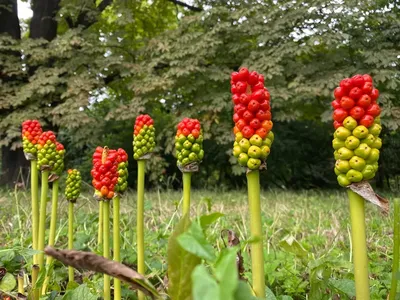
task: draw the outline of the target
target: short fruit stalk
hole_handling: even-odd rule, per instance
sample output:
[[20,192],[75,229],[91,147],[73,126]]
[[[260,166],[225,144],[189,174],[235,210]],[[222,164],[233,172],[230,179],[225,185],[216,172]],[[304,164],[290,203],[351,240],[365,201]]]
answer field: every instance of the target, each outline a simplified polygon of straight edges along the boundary
[[[124,149],[119,148],[117,152],[118,152],[118,181],[115,187],[116,194],[113,199],[113,243],[114,255],[113,260],[121,263],[120,250],[120,226],[119,228],[120,220],[120,197],[124,194],[127,189],[128,167],[128,156]],[[114,278],[114,300],[121,300],[121,280]]]
[[184,118],[177,126],[177,132],[175,138],[175,149],[177,160],[177,164],[183,175],[183,197],[182,214],[185,215],[190,213],[190,200],[191,180],[192,172],[198,172],[199,164],[204,157],[203,142],[203,136],[200,122],[196,119]]
[[[92,183],[95,190],[95,198],[102,199],[103,213],[103,255],[106,259],[110,257],[110,247],[109,242],[110,222],[109,218],[110,208],[110,201],[114,196],[115,186],[118,181],[118,154],[116,150],[111,150],[106,147],[97,147],[93,155],[93,167],[91,171],[91,174],[93,178]],[[104,275],[104,294],[103,296],[105,300],[110,300],[111,296],[110,285],[110,275]]]
[[[367,74],[362,75],[358,74],[350,78],[343,79],[334,91],[335,100],[331,104],[334,109],[333,115],[335,132],[332,144],[336,161],[334,169],[339,185],[345,187],[372,179],[378,170],[379,150],[383,144],[379,136],[381,131],[380,116],[381,110],[377,102],[380,93],[373,85],[372,77]],[[348,193],[350,205],[350,213],[352,229],[353,252],[356,288],[356,299],[370,299],[369,286],[368,265],[365,230],[365,224],[364,199],[349,189]]]
[[[73,243],[74,239],[73,239],[74,209],[74,205],[79,197],[81,190],[81,177],[80,172],[76,169],[69,169],[67,178],[66,183],[65,195],[68,202],[68,249],[71,250],[73,249]],[[74,271],[73,267],[69,266],[68,269],[68,274],[69,282],[74,282]]]
[[[145,172],[146,160],[150,158],[151,154],[154,150],[155,144],[155,131],[153,119],[148,115],[139,115],[136,119],[134,127],[133,143],[134,159],[137,160],[138,168],[137,195],[137,252],[138,272],[143,275],[145,274],[144,242],[144,192]],[[145,296],[142,292],[138,292],[138,299],[143,300]]]
[[393,229],[394,235],[393,239],[394,241],[393,252],[392,275],[391,285],[389,297],[389,300],[394,300],[396,299],[397,289],[398,278],[400,253],[399,254],[400,248],[400,198],[399,200],[398,198],[394,200],[394,220]]
[[[42,133],[42,129],[39,121],[35,120],[27,120],[22,123],[22,133],[23,149],[25,156],[31,163],[31,170],[30,168],[31,176],[31,194],[32,216],[32,233],[33,249],[37,251],[38,236],[39,212],[38,189],[38,180],[37,157],[37,145],[39,138]],[[37,263],[37,255],[34,255],[34,263]]]
[[240,165],[247,168],[248,195],[251,224],[251,236],[257,240],[251,244],[252,262],[252,272],[253,288],[257,297],[261,298],[265,298],[265,278],[264,273],[263,238],[261,218],[260,191],[260,187],[259,170],[265,168],[266,160],[270,153],[270,148],[274,140],[274,135],[271,130],[273,126],[271,119],[270,94],[264,84],[264,77],[256,72],[249,72],[247,68],[242,68],[237,72],[232,73],[231,78],[231,84],[232,100],[234,104],[234,111],[233,120],[235,124],[234,130],[235,138],[233,149],[233,154],[237,159]]

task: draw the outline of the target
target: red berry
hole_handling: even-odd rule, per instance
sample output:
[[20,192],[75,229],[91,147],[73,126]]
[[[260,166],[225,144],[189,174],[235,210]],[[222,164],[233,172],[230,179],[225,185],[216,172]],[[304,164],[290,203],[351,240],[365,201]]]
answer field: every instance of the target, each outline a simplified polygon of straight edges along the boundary
[[241,131],[244,137],[248,139],[252,137],[254,133],[254,130],[249,126],[244,126],[242,130]]
[[198,136],[199,138],[200,132],[199,130],[195,128],[196,129],[191,130],[193,131],[191,132],[195,139],[196,138],[197,140]]
[[372,115],[370,116],[376,117],[380,115],[381,111],[381,110],[378,104],[376,103],[374,103],[370,105],[367,110],[367,114]]
[[335,87],[334,94],[335,99],[340,99],[344,96],[346,95],[344,88],[340,87],[337,87],[336,89]]
[[249,103],[250,99],[250,97],[246,94],[244,93],[240,95],[240,103],[244,105],[247,105]]
[[182,133],[184,136],[188,136],[190,134],[190,130],[186,128],[185,127],[182,131]]
[[368,128],[374,123],[374,117],[368,114],[365,115],[360,119],[359,124],[362,125],[363,125]]
[[342,122],[348,115],[346,111],[347,110],[345,110],[341,108],[334,110],[333,117],[334,120],[340,122]]
[[349,97],[355,100],[357,100],[361,97],[362,93],[362,91],[359,87],[355,87],[351,89],[349,93]]
[[259,110],[256,114],[256,119],[257,117],[260,121],[267,120],[271,120],[271,113],[270,111],[266,111],[266,112],[262,110]]
[[334,109],[336,109],[341,108],[341,104],[340,104],[339,100],[336,99],[332,101],[331,104]]
[[364,74],[363,77],[364,81],[367,82],[373,83],[373,81],[372,77],[368,74]]
[[357,102],[357,105],[363,108],[368,108],[371,103],[371,99],[368,95],[364,94],[364,96],[363,94]]
[[240,130],[242,130],[246,125],[247,124],[245,120],[241,119],[236,123],[236,127]]
[[340,83],[340,87],[342,87],[345,91],[349,91],[352,87],[352,80],[351,82],[350,78],[347,78],[343,79]]
[[233,82],[236,82],[240,80],[240,76],[238,72],[234,72],[231,74],[231,78]]
[[365,81],[362,75],[358,74],[356,75],[355,75],[351,78],[354,86],[359,87],[359,88],[363,87]]
[[235,105],[234,110],[239,116],[243,116],[243,113],[247,110],[246,106],[242,105],[243,104],[237,104],[239,105]]
[[261,127],[261,124],[259,119],[255,118],[250,122],[250,125],[253,129],[257,129]]
[[263,75],[260,74],[258,78],[259,82],[262,82],[264,85],[265,80]]
[[251,100],[248,105],[248,110],[250,110],[252,112],[256,112],[260,107],[260,106],[259,102],[255,100]]
[[374,102],[378,99],[379,95],[379,90],[375,88],[373,88],[370,95],[372,101],[374,101]]
[[268,133],[266,129],[261,127],[262,128],[258,128],[256,131],[256,135],[257,133],[263,140],[267,135]]
[[258,73],[254,71],[250,73],[248,79],[249,80],[247,80],[250,85],[254,85],[258,83]]
[[252,113],[248,110],[246,110],[243,114],[243,118],[246,122],[250,122],[254,117],[253,113]]
[[265,99],[268,101],[270,101],[270,94],[268,90],[266,88],[265,91]]
[[270,106],[269,101],[264,101],[260,103],[260,109],[265,111],[269,111],[270,110]]
[[249,72],[247,68],[243,67],[241,68],[240,68],[239,72],[240,80],[245,81],[247,81],[249,76]]
[[362,88],[362,92],[365,94],[370,94],[372,92],[373,86],[372,82],[365,82]]
[[262,102],[265,98],[265,91],[263,90],[258,90],[254,92],[253,92],[251,96],[252,99],[258,101],[258,102]]
[[333,124],[335,129],[340,128],[338,127],[342,126],[342,123],[337,121],[333,121],[335,122]]
[[240,96],[236,94],[233,94],[232,97],[233,102],[235,105],[240,103]]
[[360,119],[364,116],[365,112],[363,108],[358,106],[353,107],[350,111],[350,115],[356,120],[359,120]]
[[345,96],[341,98],[340,103],[341,107],[344,109],[348,110],[354,107],[355,103],[355,101],[350,97]]
[[240,117],[236,112],[233,116],[233,121],[236,123],[240,118]]
[[240,81],[236,84],[236,89],[237,93],[242,94],[242,93],[246,93],[247,87],[247,83]]
[[194,130],[194,123],[190,121],[188,122],[187,122],[186,127],[190,132],[193,128]]
[[252,92],[254,92],[258,90],[264,90],[264,84],[262,82],[258,82],[257,84],[252,87]]
[[232,84],[231,87],[231,93],[234,94],[238,93],[238,91],[235,84]]

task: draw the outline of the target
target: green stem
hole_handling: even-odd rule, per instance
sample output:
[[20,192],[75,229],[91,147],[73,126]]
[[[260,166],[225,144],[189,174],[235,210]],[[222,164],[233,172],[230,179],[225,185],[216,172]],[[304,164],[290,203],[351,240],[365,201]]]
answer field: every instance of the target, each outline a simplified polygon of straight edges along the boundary
[[348,194],[350,205],[350,213],[352,233],[353,256],[354,264],[354,271],[356,290],[356,298],[366,300],[370,299],[368,270],[368,264],[366,240],[365,219],[365,210],[364,205],[365,200],[360,196],[348,188]]
[[[68,249],[71,250],[73,249],[73,234],[74,210],[74,202],[70,201],[69,200],[68,207]],[[69,282],[73,282],[74,280],[74,268],[70,266],[68,268],[68,274]]]
[[263,244],[263,239],[261,217],[260,192],[260,187],[259,170],[249,171],[247,175],[248,191],[248,197],[250,212],[251,236],[256,239],[251,245],[252,271],[253,289],[257,297],[264,299],[265,297],[265,278],[264,267]]
[[32,267],[32,285],[31,294],[31,298],[35,300],[39,300],[39,290],[40,289],[36,288],[37,278],[38,280],[39,270],[40,270],[38,265],[36,264],[35,263]]
[[[145,172],[145,168],[146,160],[138,160],[138,170],[137,193],[137,254],[138,268],[138,272],[143,275],[145,274],[145,269],[144,246],[144,188]],[[141,292],[138,292],[138,300],[143,300],[145,295]]]
[[20,271],[17,277],[18,285],[18,293],[22,295],[24,295],[24,272],[22,271]]
[[[113,200],[113,247],[114,255],[113,260],[119,262],[121,261],[120,254],[120,226],[119,228],[120,220],[120,200],[119,196],[115,196]],[[121,300],[121,281],[115,278],[114,279],[114,300]]]
[[[31,160],[31,194],[32,216],[32,231],[33,249],[37,251],[38,241],[38,234],[39,216],[39,212],[38,189],[38,176],[37,161],[35,160]],[[37,255],[34,255],[33,259],[35,265],[37,262]]]
[[400,199],[395,199],[394,202],[394,239],[393,256],[392,271],[392,275],[391,288],[389,296],[389,300],[395,300],[397,291],[397,287],[399,266],[399,260],[400,238]]
[[42,252],[38,254],[38,264],[40,269],[42,269],[44,264],[44,251],[43,253],[45,243],[46,211],[47,198],[48,190],[48,181],[49,171],[44,171],[42,172],[42,176],[41,185],[42,183],[41,192],[40,209],[39,228],[38,241],[38,245],[37,249]]
[[[109,212],[110,214],[110,201],[106,200],[101,202],[103,202],[103,256],[106,258],[110,258],[109,232],[110,226],[109,224],[110,218]],[[104,300],[110,300],[110,276],[108,275],[104,275]]]
[[[54,246],[55,240],[56,231],[57,219],[58,199],[59,185],[59,181],[58,179],[53,182],[52,189],[52,207],[51,214],[50,231],[48,245],[50,246]],[[42,291],[42,295],[46,294],[47,287],[50,280],[49,274],[47,274],[45,281],[43,285]],[[49,267],[51,263],[52,263],[53,259],[50,255],[46,259],[46,265],[48,269]],[[49,270],[46,272],[48,273],[50,271]]]
[[103,202],[101,199],[99,202],[99,212],[98,235],[98,247],[100,251],[101,247],[103,239]]
[[182,210],[183,216],[190,213],[190,197],[191,183],[191,179],[192,173],[188,172],[184,172],[182,176],[183,176],[183,203]]

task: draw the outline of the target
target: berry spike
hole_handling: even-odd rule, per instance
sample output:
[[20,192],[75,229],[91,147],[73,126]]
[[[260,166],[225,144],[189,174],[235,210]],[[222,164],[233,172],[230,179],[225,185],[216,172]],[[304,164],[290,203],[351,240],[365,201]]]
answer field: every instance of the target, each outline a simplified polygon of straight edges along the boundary
[[55,163],[49,177],[49,182],[51,182],[59,178],[59,177],[64,169],[64,163],[65,149],[63,145],[61,143],[57,142],[56,143],[56,148]]
[[155,134],[154,121],[149,115],[145,114],[143,115],[139,115],[136,119],[134,127],[133,145],[134,151],[134,160],[146,159],[150,158],[148,154],[153,153],[155,146]]
[[113,179],[115,181],[115,191],[119,193],[119,194],[123,194],[126,190],[128,185],[127,181],[128,175],[128,156],[125,150],[121,148],[120,147],[117,151],[118,155],[118,176],[117,180]]
[[39,121],[35,120],[27,120],[22,123],[22,130],[23,150],[27,160],[36,160],[37,156],[37,144],[41,134],[43,132],[40,124]]
[[76,169],[69,169],[67,172],[68,174],[66,182],[65,195],[67,200],[71,202],[75,202],[78,198],[80,194],[81,190],[81,182],[82,184],[81,176],[80,172]]
[[57,145],[56,138],[55,134],[51,131],[46,131],[41,134],[38,140],[37,146],[38,154],[38,169],[42,171],[46,170],[50,171],[53,170],[55,165],[57,161]]
[[260,168],[266,160],[269,155],[274,136],[271,130],[273,126],[270,103],[270,94],[268,90],[264,85],[264,77],[256,72],[249,72],[247,68],[242,68],[237,72],[232,73],[231,78],[231,84],[232,98],[234,105],[234,111],[233,120],[235,124],[233,131],[235,135],[235,139],[233,151],[234,156],[238,159],[239,164],[246,167],[251,170],[256,170]]

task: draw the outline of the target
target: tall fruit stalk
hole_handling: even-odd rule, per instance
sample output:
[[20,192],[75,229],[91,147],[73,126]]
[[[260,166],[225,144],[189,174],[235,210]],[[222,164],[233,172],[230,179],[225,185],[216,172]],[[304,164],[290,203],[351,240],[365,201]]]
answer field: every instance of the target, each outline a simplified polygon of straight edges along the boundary
[[[103,255],[105,258],[109,258],[111,249],[109,244],[110,222],[110,202],[114,196],[115,186],[118,181],[118,155],[116,150],[111,150],[106,147],[103,148],[97,147],[93,156],[93,166],[91,173],[93,178],[92,183],[95,189],[95,198],[99,198],[102,200],[103,210]],[[103,296],[105,300],[111,300],[110,281],[110,275],[104,275],[104,294]]]
[[[73,243],[74,239],[73,239],[74,209],[74,205],[79,197],[81,190],[81,176],[80,172],[76,169],[68,169],[68,176],[66,182],[65,195],[68,202],[68,249],[71,250],[73,249]],[[68,281],[73,283],[74,279],[74,271],[73,267],[69,266],[68,269]]]
[[[335,131],[332,144],[336,161],[334,170],[339,184],[344,187],[349,187],[363,181],[368,181],[374,177],[378,169],[378,161],[382,142],[379,136],[381,131],[380,116],[381,110],[377,102],[380,93],[373,85],[373,81],[370,75],[366,74],[362,75],[358,74],[350,78],[343,79],[334,91],[335,100],[331,103],[334,110],[333,116]],[[370,299],[365,222],[365,200],[350,189],[348,189],[351,223],[355,282],[357,299]]]
[[[118,155],[118,179],[117,183],[115,187],[115,195],[113,199],[113,243],[114,255],[113,260],[121,263],[120,250],[120,201],[120,197],[124,194],[127,189],[128,183],[127,184],[128,172],[128,156],[124,149],[119,148],[117,151]],[[121,300],[121,280],[114,278],[114,300]]]
[[264,87],[264,77],[256,72],[249,72],[247,68],[242,68],[237,72],[232,73],[231,78],[231,86],[232,98],[234,105],[234,111],[233,120],[235,124],[234,130],[235,138],[233,150],[233,154],[237,159],[240,165],[247,168],[248,195],[251,227],[251,234],[255,241],[251,244],[252,266],[252,275],[253,289],[257,297],[261,298],[265,298],[265,282],[263,248],[263,237],[261,217],[260,192],[260,179],[259,170],[265,167],[265,162],[270,152],[270,148],[274,139],[274,136],[271,130],[273,126],[271,119],[270,104],[270,95],[266,87]]
[[185,215],[190,213],[190,201],[191,179],[192,173],[198,171],[199,165],[204,156],[204,151],[202,146],[203,138],[200,122],[196,119],[184,118],[177,126],[177,132],[175,138],[175,148],[177,160],[177,164],[183,175],[183,197],[182,214]]
[[[155,146],[155,131],[153,119],[148,115],[139,115],[136,119],[134,127],[133,143],[134,159],[137,160],[138,168],[137,195],[137,250],[138,272],[143,275],[145,274],[144,241],[144,192],[145,170],[146,160],[150,158]],[[138,299],[143,300],[144,298],[144,294],[138,291]]]

